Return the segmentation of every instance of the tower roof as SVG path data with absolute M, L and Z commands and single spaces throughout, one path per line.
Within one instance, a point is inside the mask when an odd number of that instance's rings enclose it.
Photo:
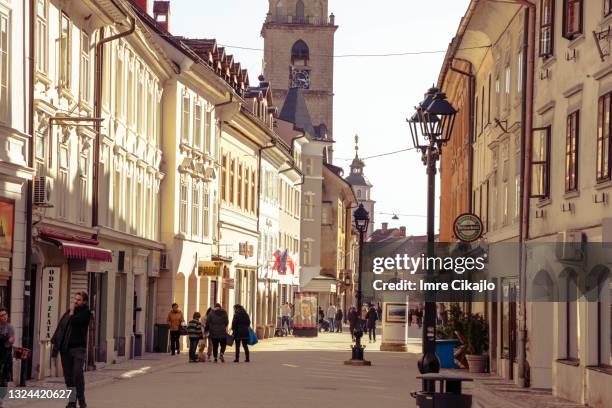
M 359 136 L 355 134 L 355 156 L 350 166 L 350 174 L 346 179 L 351 185 L 356 186 L 363 186 L 372 187 L 372 185 L 367 178 L 363 175 L 363 168 L 365 167 L 365 163 L 359 158 L 358 152 L 359 148 L 358 146 Z
M 302 88 L 290 88 L 280 113 L 279 118 L 286 121 L 294 124 L 305 131 L 312 138 L 316 137 L 315 132 L 304 96 Z

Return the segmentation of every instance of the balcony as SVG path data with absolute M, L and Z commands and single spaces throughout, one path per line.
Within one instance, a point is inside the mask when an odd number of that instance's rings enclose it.
M 306 25 L 316 25 L 321 26 L 334 25 L 333 18 L 328 18 L 326 17 L 322 18 L 315 16 L 306 16 L 284 15 L 268 15 L 267 23 L 285 24 Z

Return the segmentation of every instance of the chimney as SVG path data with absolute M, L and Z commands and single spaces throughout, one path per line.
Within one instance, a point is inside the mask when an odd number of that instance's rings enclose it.
M 387 231 L 388 227 L 388 223 L 387 222 L 383 222 L 382 225 L 382 229 L 383 231 Z
M 148 0 L 132 0 L 132 1 L 139 9 L 145 13 L 147 13 L 147 6 Z
M 404 237 L 406 236 L 406 228 L 405 226 L 401 226 L 400 229 L 401 236 Z
M 155 0 L 153 4 L 153 18 L 165 31 L 169 31 L 170 1 Z

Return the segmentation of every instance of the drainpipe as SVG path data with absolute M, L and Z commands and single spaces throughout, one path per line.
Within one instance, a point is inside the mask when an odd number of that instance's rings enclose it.
M 468 211 L 473 213 L 473 201 L 472 197 L 473 179 L 473 148 L 472 144 L 474 140 L 475 123 L 475 100 L 474 102 L 475 94 L 475 75 L 471 73 L 473 64 L 465 59 L 453 58 L 455 60 L 468 63 L 470 68 L 470 72 L 463 71 L 452 66 L 452 62 L 451 60 L 450 70 L 464 76 L 468 77 L 469 83 L 469 92 L 468 96 L 469 104 L 468 140 L 468 184 L 467 188 L 468 192 Z
M 36 295 L 31 292 L 32 284 L 31 266 L 32 262 L 32 239 L 33 181 L 27 179 L 26 186 L 26 222 L 25 241 L 26 247 L 25 252 L 24 293 L 22 323 L 22 346 L 27 348 L 33 351 L 33 331 L 31 326 L 33 323 L 30 319 L 31 312 L 30 308 L 31 298 Z M 33 167 L 33 144 L 35 140 L 34 133 L 34 89 L 35 71 L 34 66 L 35 62 L 33 57 L 35 48 L 34 35 L 35 37 L 35 24 L 31 23 L 29 26 L 29 39 L 27 64 L 29 65 L 29 73 L 28 94 L 29 98 L 27 111 L 27 128 L 26 132 L 30 137 L 30 143 L 28 143 L 27 162 L 28 167 Z M 20 373 L 19 386 L 26 386 L 27 374 L 33 362 L 33 358 L 31 354 L 27 361 L 22 361 L 20 367 Z M 23 4 L 29 4 L 29 13 L 30 23 L 35 21 L 35 12 L 36 0 L 29 1 Z M 24 24 L 24 36 L 25 32 L 26 23 Z M 24 80 L 26 79 L 24 69 Z
M 519 336 L 518 359 L 519 387 L 529 387 L 529 368 L 527 360 L 527 333 L 526 308 L 527 304 L 526 289 L 526 256 L 525 245 L 529 235 L 530 201 L 531 175 L 532 136 L 533 124 L 535 73 L 535 45 L 536 5 L 530 1 L 524 0 L 515 0 L 525 6 L 524 17 L 523 55 L 525 56 L 522 69 L 523 77 L 523 88 L 521 118 L 521 148 L 520 163 L 521 169 L 520 180 L 521 186 L 520 197 L 522 204 L 519 209 L 519 217 L 521 221 L 519 227 L 519 280 L 521 312 L 519 316 Z
M 103 70 L 103 46 L 107 43 L 130 35 L 135 32 L 136 24 L 136 18 L 129 16 L 130 24 L 129 30 L 104 38 L 104 28 L 100 28 L 100 41 L 96 44 L 95 59 L 94 88 L 94 117 L 99 119 L 102 115 L 102 92 Z M 93 177 L 92 186 L 93 191 L 92 200 L 92 227 L 98 226 L 99 188 L 99 162 L 101 139 L 101 121 L 95 121 L 95 132 Z

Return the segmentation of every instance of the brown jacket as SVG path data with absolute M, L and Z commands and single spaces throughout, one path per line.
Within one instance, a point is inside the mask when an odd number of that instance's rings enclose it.
M 168 323 L 170 327 L 169 326 L 170 331 L 178 331 L 180 328 L 181 323 L 184 321 L 183 315 L 181 311 L 177 309 L 177 312 L 171 311 L 169 313 L 167 319 L 167 323 Z

